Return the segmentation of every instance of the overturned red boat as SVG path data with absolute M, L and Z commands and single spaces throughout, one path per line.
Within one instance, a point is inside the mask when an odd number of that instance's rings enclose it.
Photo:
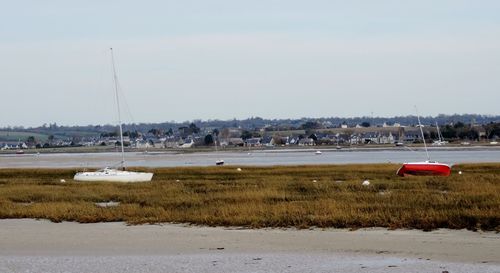
M 412 175 L 423 175 L 444 176 L 449 176 L 451 172 L 451 168 L 448 164 L 441 163 L 434 161 L 424 161 L 422 162 L 404 163 L 403 166 L 398 169 L 397 175 L 401 176 Z

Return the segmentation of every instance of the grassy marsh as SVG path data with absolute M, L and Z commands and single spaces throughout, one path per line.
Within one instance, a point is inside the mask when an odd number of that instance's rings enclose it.
M 133 184 L 73 182 L 74 169 L 0 169 L 0 218 L 30 218 L 49 219 L 53 221 L 75 221 L 85 223 L 96 222 L 125 221 L 132 224 L 170 222 L 215 226 L 276 227 L 296 227 L 301 228 L 318 227 L 355 228 L 367 227 L 412 228 L 428 230 L 438 228 L 495 230 L 500 232 L 500 164 L 479 164 L 455 165 L 451 177 L 398 177 L 394 174 L 398 166 L 389 164 L 369 164 L 363 165 L 296 166 L 270 167 L 243 167 L 241 172 L 235 166 L 213 167 L 166 168 L 154 169 L 153 182 Z M 120 202 L 116 207 L 98 207 L 95 202 Z M 367 178 L 370 182 L 369 186 L 360 185 Z

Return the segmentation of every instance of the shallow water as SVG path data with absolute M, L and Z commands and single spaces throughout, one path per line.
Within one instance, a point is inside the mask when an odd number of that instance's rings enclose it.
M 425 151 L 413 151 L 397 148 L 393 149 L 344 149 L 340 150 L 330 149 L 320 149 L 323 154 L 317 155 L 314 150 L 274 150 L 240 151 L 201 153 L 184 153 L 162 152 L 147 153 L 137 152 L 126 152 L 126 166 L 159 167 L 200 166 L 214 166 L 216 160 L 223 159 L 226 165 L 268 166 L 277 165 L 297 165 L 330 164 L 375 163 L 399 163 L 426 160 Z M 46 168 L 69 167 L 97 167 L 112 166 L 119 162 L 120 156 L 116 153 L 59 153 L 59 154 L 19 155 L 0 155 L 0 168 Z M 500 162 L 500 149 L 449 149 L 431 148 L 429 152 L 432 160 L 451 164 L 481 162 Z

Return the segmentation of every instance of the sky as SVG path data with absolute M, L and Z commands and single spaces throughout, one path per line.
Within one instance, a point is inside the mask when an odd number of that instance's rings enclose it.
M 2 1 L 0 16 L 0 126 L 37 126 L 56 122 L 61 125 L 113 124 L 117 122 L 109 47 L 113 47 L 125 123 L 245 118 L 252 117 L 275 118 L 381 116 L 414 115 L 416 104 L 421 115 L 465 113 L 500 115 L 500 1 L 473 0 L 365 1 L 275 0 L 147 1 L 62 1 L 19 1 Z

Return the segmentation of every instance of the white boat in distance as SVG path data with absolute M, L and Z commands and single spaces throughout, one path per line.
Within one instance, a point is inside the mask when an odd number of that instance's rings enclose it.
M 442 146 L 448 144 L 448 141 L 445 141 L 444 138 L 441 133 L 437 122 L 436 123 L 437 132 L 438 136 L 438 140 L 436 140 L 431 144 L 434 146 Z
M 115 68 L 113 52 L 112 48 L 110 48 L 112 64 L 114 85 L 116 102 L 117 103 L 118 119 L 120 137 L 121 151 L 122 159 L 120 163 L 121 167 L 121 170 L 116 169 L 107 167 L 106 168 L 91 172 L 79 172 L 74 175 L 74 180 L 79 181 L 95 182 L 99 181 L 108 182 L 147 182 L 152 180 L 153 173 L 145 172 L 137 172 L 125 171 L 124 145 L 123 142 L 123 132 L 121 120 L 120 108 L 118 92 L 118 85 L 116 72 Z

